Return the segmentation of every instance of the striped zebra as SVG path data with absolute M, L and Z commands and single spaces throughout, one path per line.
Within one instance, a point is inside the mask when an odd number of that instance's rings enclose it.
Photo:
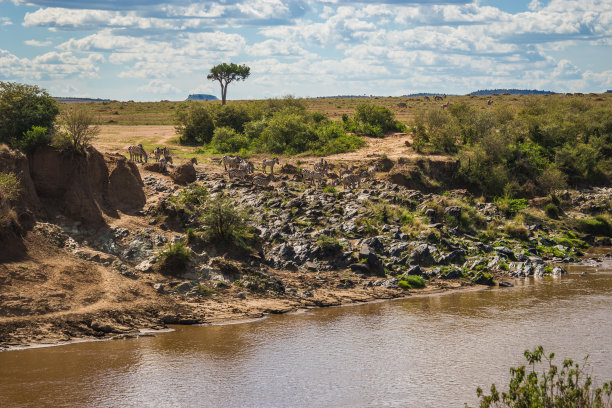
M 326 180 L 326 172 L 319 172 L 306 169 L 302 169 L 302 176 L 304 180 L 310 180 L 314 182 L 324 183 Z
M 222 161 L 224 165 L 224 169 L 227 171 L 229 166 L 229 169 L 237 169 L 242 161 L 242 158 L 239 156 L 223 156 Z
M 130 156 L 130 161 L 144 162 L 147 163 L 148 159 L 148 157 L 141 143 L 140 145 L 134 146 L 132 145 L 128 147 L 128 151 Z
M 342 183 L 345 189 L 346 189 L 347 185 L 350 188 L 360 187 L 361 180 L 362 176 L 362 174 L 345 174 L 342 178 Z
M 276 158 L 270 159 L 265 158 L 262 162 L 263 172 L 266 173 L 266 167 L 270 167 L 272 175 L 273 173 L 273 169 L 275 165 L 275 164 L 279 164 L 279 159 L 275 157 Z
M 228 172 L 228 176 L 230 180 L 233 178 L 237 178 L 242 180 L 246 180 L 248 176 L 246 170 L 240 169 L 229 169 Z

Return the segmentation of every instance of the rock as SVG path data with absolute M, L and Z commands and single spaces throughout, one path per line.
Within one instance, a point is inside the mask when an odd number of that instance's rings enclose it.
M 504 281 L 500 281 L 502 282 L 499 282 L 499 287 L 513 287 L 514 285 L 512 283 Z
M 184 282 L 180 284 L 174 289 L 179 293 L 186 293 L 190 291 L 194 285 L 192 282 Z
M 341 279 L 339 283 L 336 286 L 336 288 L 341 289 L 349 289 L 355 287 L 355 282 L 350 279 Z
M 151 260 L 144 260 L 133 269 L 136 269 L 137 271 L 144 272 L 149 272 L 153 270 L 153 266 L 151 262 Z
M 399 257 L 403 254 L 402 253 L 406 251 L 407 247 L 409 246 L 408 243 L 402 242 L 401 242 L 393 244 L 388 251 L 388 255 L 392 257 Z
M 554 276 L 558 276 L 567 274 L 567 271 L 560 267 L 555 267 L 554 269 L 553 267 L 552 274 Z
M 462 214 L 462 208 L 458 206 L 450 206 L 445 208 L 444 213 L 446 215 L 456 218 L 460 218 Z
M 429 245 L 425 244 L 421 244 L 411 251 L 410 257 L 413 261 L 421 265 L 425 266 L 429 266 L 433 264 L 434 260 Z
M 436 213 L 435 209 L 430 209 L 432 208 L 428 209 L 424 212 L 424 214 L 425 216 L 429 218 L 432 222 L 436 215 Z
M 293 260 L 296 254 L 294 248 L 288 244 L 284 243 L 278 247 L 278 253 L 281 259 L 286 260 Z
M 421 276 L 423 275 L 423 271 L 419 264 L 408 269 L 405 274 L 408 275 L 414 275 Z
M 378 276 L 385 276 L 384 267 L 383 263 L 370 246 L 364 243 L 360 248 L 359 257 L 360 260 L 366 260 L 368 266 L 371 272 L 375 273 Z
M 194 167 L 192 162 L 188 162 L 177 166 L 170 172 L 170 176 L 175 183 L 183 185 L 190 183 L 195 182 L 197 178 L 197 173 Z
M 497 252 L 506 256 L 510 259 L 512 260 L 516 260 L 516 258 L 514 252 L 510 249 L 504 246 L 499 246 L 494 248 L 496 252 Z
M 166 293 L 165 287 L 163 283 L 157 283 L 153 285 L 153 287 L 156 292 L 161 294 Z
M 444 265 L 463 263 L 465 255 L 465 250 L 461 249 L 457 249 L 455 250 L 454 250 L 448 254 L 441 257 L 438 261 L 439 264 Z
M 369 275 L 371 271 L 370 272 L 370 267 L 366 264 L 358 263 L 354 263 L 349 266 L 352 272 L 353 272 L 357 274 Z

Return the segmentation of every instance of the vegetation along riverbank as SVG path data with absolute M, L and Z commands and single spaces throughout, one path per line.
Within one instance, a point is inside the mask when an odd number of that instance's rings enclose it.
M 612 235 L 612 150 L 612 96 L 603 94 L 534 96 L 448 97 L 442 102 L 420 98 L 274 99 L 265 101 L 160 103 L 107 102 L 59 105 L 40 89 L 4 83 L 0 97 L 0 259 L 0 348 L 63 342 L 74 339 L 137 336 L 140 330 L 165 328 L 167 324 L 214 323 L 316 307 L 386 299 L 486 285 L 511 285 L 512 280 L 529 276 L 564 275 L 566 263 L 579 261 L 588 246 L 609 246 Z M 21 108 L 19 94 L 39 103 Z

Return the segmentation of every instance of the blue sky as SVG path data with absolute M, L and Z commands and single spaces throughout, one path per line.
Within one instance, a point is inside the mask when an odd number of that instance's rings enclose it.
M 464 94 L 478 89 L 499 88 L 523 88 L 570 92 L 601 92 L 612 88 L 612 0 L 481 0 L 473 1 L 397 0 L 356 2 L 343 0 L 225 0 L 215 1 L 155 0 L 0 0 L 0 80 L 40 85 L 56 96 L 75 96 L 144 101 L 185 99 L 189 93 L 210 93 L 219 96 L 219 84 L 205 80 L 209 69 L 220 62 L 235 62 L 251 66 L 251 78 L 229 86 L 228 99 L 259 99 L 290 94 L 300 97 L 343 95 L 400 95 L 421 92 Z

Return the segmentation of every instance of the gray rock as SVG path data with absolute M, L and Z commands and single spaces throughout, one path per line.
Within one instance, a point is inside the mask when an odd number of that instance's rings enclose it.
M 352 272 L 353 272 L 357 274 L 369 275 L 371 271 L 370 272 L 370 267 L 366 264 L 358 263 L 354 263 L 349 266 Z
M 160 294 L 166 293 L 165 286 L 163 283 L 157 283 L 153 285 L 154 290 L 158 293 L 162 293 Z
M 503 246 L 499 246 L 494 248 L 496 252 L 497 252 L 506 256 L 510 259 L 512 260 L 516 260 L 515 255 L 513 251 L 507 247 Z
M 142 272 L 149 272 L 153 270 L 153 266 L 151 262 L 151 260 L 145 260 L 143 261 L 135 267 L 136 270 Z
M 175 288 L 177 292 L 181 293 L 185 293 L 189 292 L 194 285 L 192 282 L 184 282 L 180 284 Z
M 445 208 L 444 213 L 445 214 L 452 217 L 459 218 L 461 217 L 462 213 L 462 208 L 458 206 L 450 206 Z
M 413 261 L 419 264 L 424 266 L 428 266 L 434 264 L 434 260 L 432 254 L 431 247 L 426 244 L 420 244 L 411 252 L 410 257 Z
M 560 267 L 555 267 L 554 269 L 553 267 L 552 274 L 554 276 L 558 276 L 567 274 L 567 271 Z

